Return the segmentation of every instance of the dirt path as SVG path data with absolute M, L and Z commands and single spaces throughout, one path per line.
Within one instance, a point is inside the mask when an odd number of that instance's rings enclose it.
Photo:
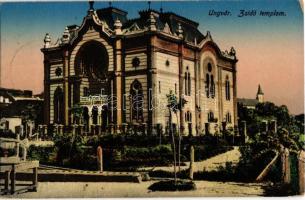
M 219 155 L 213 157 L 203 161 L 194 163 L 194 171 L 204 171 L 202 170 L 209 171 L 216 170 L 221 166 L 225 167 L 226 162 L 232 162 L 233 165 L 238 163 L 241 155 L 239 151 L 239 147 L 234 147 L 234 149 Z
M 172 197 L 176 196 L 193 197 L 199 197 L 216 196 L 220 197 L 229 196 L 262 196 L 264 192 L 263 187 L 262 189 L 263 184 L 253 183 L 218 182 L 202 181 L 195 181 L 197 188 L 195 191 L 173 192 L 152 192 L 147 189 L 154 181 L 148 181 L 150 182 L 134 183 L 120 183 L 116 182 L 112 183 L 106 182 L 99 183 L 67 182 L 45 182 L 39 183 L 38 192 L 29 192 L 12 196 L 5 196 L 3 197 L 26 198 L 66 198 L 70 197 L 75 198 L 92 197 L 90 198 L 105 197 Z
M 241 155 L 239 151 L 239 147 L 234 147 L 234 149 L 221 154 L 215 156 L 203 161 L 197 162 L 194 163 L 194 171 L 204 171 L 202 170 L 209 171 L 216 170 L 221 166 L 225 166 L 226 162 L 232 162 L 233 165 L 239 162 L 240 157 Z M 171 167 L 150 167 L 142 168 L 139 170 L 152 171 L 150 170 L 157 171 L 155 170 L 171 171 L 173 172 L 174 171 L 173 166 L 169 166 Z M 184 170 L 189 168 L 189 162 L 187 162 L 186 161 L 185 166 L 181 166 L 181 170 Z

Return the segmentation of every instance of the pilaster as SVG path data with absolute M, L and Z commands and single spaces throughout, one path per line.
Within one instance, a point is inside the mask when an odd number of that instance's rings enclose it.
M 222 89 L 223 85 L 222 72 L 222 67 L 218 65 L 217 64 L 218 80 L 218 104 L 219 115 L 218 117 L 219 119 L 218 124 L 220 128 L 223 121 L 223 106 Z
M 183 51 L 184 47 L 183 40 L 180 41 L 178 48 L 178 57 L 179 63 L 178 61 L 179 69 L 179 99 L 180 99 L 184 96 L 184 92 L 183 88 L 184 84 L 184 78 L 183 61 Z M 185 121 L 184 117 L 185 115 L 184 109 L 181 109 L 180 114 L 180 130 L 181 134 L 183 134 L 185 129 L 184 125 Z
M 63 57 L 63 64 L 64 64 L 63 68 L 64 74 L 63 73 L 64 79 L 64 125 L 67 126 L 69 125 L 69 57 L 68 59 L 69 52 L 66 50 L 64 50 Z
M 118 37 L 115 42 L 115 84 L 116 105 L 116 124 L 117 126 L 121 126 L 122 122 L 122 45 L 121 38 Z
M 155 97 L 156 93 L 156 75 L 157 73 L 155 63 L 155 49 L 154 44 L 155 36 L 153 35 L 149 35 L 148 42 L 148 46 L 147 50 L 148 54 L 147 59 L 147 66 L 148 70 L 147 79 L 147 84 L 148 104 L 148 127 L 150 131 L 149 131 L 150 133 L 152 129 L 151 129 L 154 124 L 156 124 L 156 110 L 154 110 L 154 106 L 156 105 L 156 101 Z
M 49 68 L 50 66 L 48 61 L 46 57 L 45 55 L 44 62 L 44 109 L 43 107 L 44 113 L 44 124 L 49 124 L 50 122 L 50 87 L 48 81 L 49 83 L 49 73 L 50 69 Z
M 195 115 L 196 135 L 199 135 L 200 130 L 202 129 L 201 126 L 199 115 L 200 115 L 200 81 L 200 66 L 198 57 L 198 53 L 196 50 L 195 54 L 195 58 L 194 62 L 195 66 L 195 100 Z
M 236 75 L 237 71 L 236 70 L 236 63 L 234 63 L 233 66 L 233 98 L 234 114 L 234 126 L 237 126 L 238 125 L 237 112 L 238 114 L 237 105 L 237 80 Z

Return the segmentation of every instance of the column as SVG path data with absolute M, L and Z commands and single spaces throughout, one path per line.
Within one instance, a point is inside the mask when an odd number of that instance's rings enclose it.
M 92 117 L 92 110 L 90 109 L 88 109 L 88 117 L 89 115 L 88 120 L 88 133 L 91 133 Z
M 97 124 L 98 128 L 98 133 L 96 134 L 100 135 L 102 130 L 101 131 L 102 121 L 102 107 L 98 107 L 98 126 Z

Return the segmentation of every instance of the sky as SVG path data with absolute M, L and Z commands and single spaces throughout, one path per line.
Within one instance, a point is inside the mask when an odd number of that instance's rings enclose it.
M 258 84 L 261 84 L 265 96 L 265 100 L 273 102 L 278 105 L 287 105 L 291 113 L 295 114 L 304 113 L 304 30 L 303 13 L 298 1 L 286 0 L 244 0 L 238 1 L 152 1 L 151 8 L 158 10 L 162 7 L 164 12 L 171 11 L 199 23 L 199 29 L 204 35 L 209 30 L 213 39 L 222 50 L 228 50 L 233 46 L 236 50 L 238 59 L 237 70 L 237 97 L 242 98 L 255 98 Z M 80 25 L 88 9 L 88 1 L 82 2 L 32 2 L 4 3 L 0 4 L 1 36 L 1 87 L 33 90 L 35 94 L 43 91 L 43 54 L 39 51 L 42 47 L 45 33 L 50 33 L 53 42 L 62 35 L 65 26 L 75 24 Z M 129 19 L 138 17 L 138 11 L 148 8 L 148 2 L 123 2 L 113 1 L 112 6 L 127 11 Z M 259 15 L 260 11 L 276 11 L 284 12 L 286 16 L 276 16 L 268 17 Z M 229 11 L 231 15 L 218 17 L 209 15 L 209 10 L 220 11 Z M 250 11 L 255 10 L 256 16 L 238 17 L 240 10 Z M 96 9 L 110 6 L 108 2 L 95 2 L 94 6 Z

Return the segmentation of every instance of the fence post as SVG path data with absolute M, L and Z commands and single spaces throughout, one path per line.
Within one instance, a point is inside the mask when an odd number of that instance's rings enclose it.
M 45 140 L 47 138 L 48 134 L 48 126 L 47 125 L 43 125 L 43 133 Z
M 194 147 L 192 144 L 190 147 L 190 162 L 189 173 L 189 177 L 192 181 L 193 179 L 193 175 L 194 171 L 193 167 L 194 159 Z
M 17 138 L 16 147 L 16 156 L 18 159 L 19 155 L 20 147 L 20 142 L 19 144 L 20 140 L 20 134 L 17 134 L 16 140 Z
M 300 195 L 304 195 L 304 167 L 305 157 L 305 153 L 302 149 L 299 153 L 298 158 L 298 177 L 299 175 L 298 179 L 299 183 L 298 182 L 299 186 L 299 193 Z
M 98 170 L 101 172 L 103 172 L 103 154 L 102 147 L 100 146 L 98 146 L 97 151 L 97 156 L 98 166 Z
M 281 154 L 282 170 L 283 182 L 286 183 L 290 183 L 290 168 L 289 155 L 289 151 L 286 147 L 285 150 L 282 146 Z

